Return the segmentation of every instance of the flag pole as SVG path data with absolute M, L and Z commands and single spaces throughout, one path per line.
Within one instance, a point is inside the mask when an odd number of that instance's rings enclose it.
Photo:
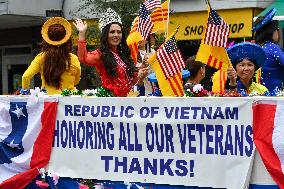
M 168 11 L 167 15 L 168 13 L 167 18 L 167 25 L 165 31 L 165 36 L 168 36 L 168 31 L 169 23 L 170 17 L 169 19 L 170 7 L 170 0 L 168 0 L 168 8 L 167 6 L 168 10 Z M 164 20 L 164 15 L 163 18 Z M 163 7 L 162 10 L 163 11 Z M 161 13 L 163 14 L 163 12 Z
M 205 0 L 205 2 L 209 7 L 210 9 L 211 7 L 210 0 Z

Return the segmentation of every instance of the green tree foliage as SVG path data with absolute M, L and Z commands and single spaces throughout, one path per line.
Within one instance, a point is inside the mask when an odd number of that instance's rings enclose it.
M 88 15 L 94 15 L 98 18 L 100 17 L 102 13 L 104 13 L 106 9 L 110 7 L 114 10 L 121 16 L 124 28 L 127 34 L 130 29 L 131 25 L 131 24 L 133 20 L 138 14 L 140 4 L 143 3 L 143 0 L 79 0 L 79 5 L 76 10 L 75 10 L 70 14 L 77 15 L 81 15 L 77 13 L 79 12 L 83 12 Z M 84 18 L 89 16 L 85 16 L 81 14 Z M 98 14 L 93 14 L 96 13 Z

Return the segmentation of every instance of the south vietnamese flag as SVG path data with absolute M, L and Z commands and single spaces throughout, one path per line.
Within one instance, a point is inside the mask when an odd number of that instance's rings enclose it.
M 282 189 L 284 188 L 284 127 L 284 100 L 278 100 L 276 101 L 258 101 L 254 104 L 253 109 L 253 134 L 254 142 L 258 150 L 266 168 L 274 180 L 278 185 Z
M 0 97 L 0 174 L 0 189 L 19 189 L 23 188 L 33 180 L 39 173 L 39 169 L 45 167 L 49 161 L 51 152 L 54 132 L 57 108 L 58 100 L 57 98 L 44 99 L 42 98 L 24 98 Z

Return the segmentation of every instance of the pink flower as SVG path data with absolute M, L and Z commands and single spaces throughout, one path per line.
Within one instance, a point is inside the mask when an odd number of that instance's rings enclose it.
M 42 181 L 36 180 L 36 185 L 40 187 L 41 188 L 46 188 L 50 185 L 49 184 Z
M 80 189 L 88 189 L 90 188 L 86 185 L 80 184 Z

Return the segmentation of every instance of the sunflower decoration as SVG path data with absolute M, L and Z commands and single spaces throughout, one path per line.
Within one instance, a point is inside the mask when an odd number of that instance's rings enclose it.
M 65 43 L 70 39 L 72 32 L 72 28 L 70 23 L 65 19 L 61 17 L 52 17 L 46 21 L 42 27 L 41 33 L 44 40 L 45 41 L 49 44 L 55 46 L 59 46 Z M 51 40 L 48 35 L 48 30 L 50 26 L 54 25 L 57 24 L 58 24 L 63 26 L 65 30 L 66 34 L 65 35 L 61 40 L 57 41 Z

